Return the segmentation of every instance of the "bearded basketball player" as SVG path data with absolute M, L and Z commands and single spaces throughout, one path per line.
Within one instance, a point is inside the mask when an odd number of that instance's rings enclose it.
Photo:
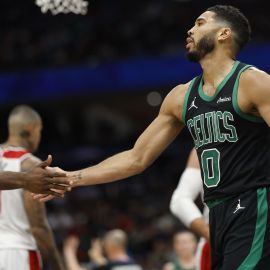
M 200 164 L 204 190 L 204 200 L 210 209 L 210 235 L 213 270 L 264 270 L 269 268 L 270 254 L 270 223 L 269 212 L 270 160 L 268 135 L 270 123 L 270 76 L 261 70 L 236 60 L 237 54 L 249 41 L 251 32 L 250 25 L 246 17 L 235 7 L 224 5 L 218 5 L 209 8 L 196 19 L 194 25 L 188 32 L 186 48 L 188 58 L 192 61 L 199 63 L 202 69 L 202 74 L 196 77 L 188 83 L 176 86 L 167 96 L 163 102 L 159 114 L 141 135 L 131 149 L 115 155 L 93 166 L 77 171 L 68 173 L 69 178 L 75 180 L 74 186 L 82 186 L 106 183 L 126 178 L 140 173 L 150 166 L 175 138 L 186 124 L 192 136 Z

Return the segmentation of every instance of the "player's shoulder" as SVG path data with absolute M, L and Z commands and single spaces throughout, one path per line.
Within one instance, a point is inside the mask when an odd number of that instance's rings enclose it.
M 182 113 L 183 108 L 184 104 L 185 96 L 191 82 L 187 82 L 189 83 L 181 84 L 180 84 L 176 86 L 168 93 L 163 102 L 161 108 L 160 112 L 163 114 L 167 114 L 176 116 L 178 119 Z
M 188 82 L 184 84 L 180 84 L 174 87 L 167 95 L 165 99 L 166 100 L 171 103 L 175 103 L 181 106 L 183 105 L 186 93 L 191 83 L 191 81 Z
M 270 77 L 270 75 L 264 71 L 258 68 L 254 67 L 250 67 L 241 74 L 241 77 L 239 83 L 239 88 L 241 89 L 252 98 L 257 95 L 259 95 L 261 91 L 262 92 L 269 91 Z
M 265 80 L 269 80 L 270 79 L 270 75 L 266 72 L 256 67 L 252 66 L 251 67 L 246 69 L 241 76 L 240 82 L 243 83 L 248 84 L 246 85 L 251 85 L 264 82 Z
M 184 84 L 180 84 L 174 87 L 169 94 L 174 95 L 172 96 L 184 97 L 191 83 L 191 81 L 188 82 Z
M 28 153 L 27 157 L 22 161 L 21 166 L 23 171 L 26 171 L 32 168 L 37 165 L 41 162 L 41 160 L 32 154 L 30 153 Z

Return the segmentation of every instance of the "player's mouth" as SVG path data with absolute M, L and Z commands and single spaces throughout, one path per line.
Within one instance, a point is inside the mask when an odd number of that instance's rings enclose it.
M 192 45 L 193 43 L 194 45 L 194 40 L 190 37 L 189 36 L 186 40 L 186 49 L 190 48 Z

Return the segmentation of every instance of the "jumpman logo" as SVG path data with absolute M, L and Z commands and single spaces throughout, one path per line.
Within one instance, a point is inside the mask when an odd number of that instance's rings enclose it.
M 191 104 L 191 105 L 188 110 L 188 112 L 191 108 L 195 107 L 195 109 L 199 109 L 198 108 L 195 104 L 196 97 L 195 97 Z
M 236 208 L 234 212 L 232 213 L 234 214 L 239 210 L 241 209 L 245 209 L 245 207 L 242 207 L 240 204 L 240 199 L 238 199 L 238 203 Z

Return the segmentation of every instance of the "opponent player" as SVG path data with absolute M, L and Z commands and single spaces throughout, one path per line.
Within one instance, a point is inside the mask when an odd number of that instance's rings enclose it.
M 70 180 L 65 178 L 66 174 L 61 172 L 55 172 L 47 170 L 46 171 L 46 167 L 50 165 L 52 161 L 52 157 L 48 156 L 47 160 L 42 162 L 30 170 L 26 172 L 18 172 L 0 171 L 0 190 L 8 190 L 12 189 L 23 188 L 35 193 L 51 194 L 57 197 L 63 197 L 63 192 L 57 193 L 57 190 L 65 191 L 69 190 L 70 184 Z M 5 169 L 5 165 L 2 160 L 0 155 L 0 170 Z
M 46 218 L 46 213 L 44 204 L 34 201 L 29 192 L 22 189 L 14 189 L 16 190 L 1 191 L 0 204 L 0 269 L 11 270 L 37 270 L 41 269 L 41 265 L 38 253 L 38 247 L 41 252 L 43 258 L 48 262 L 53 270 L 62 270 L 64 269 L 54 242 L 53 236 L 49 225 Z M 36 150 L 39 144 L 42 125 L 41 119 L 37 112 L 27 106 L 18 106 L 10 114 L 8 121 L 9 136 L 7 142 L 1 145 L 2 164 L 4 164 L 4 169 L 17 172 L 22 171 L 26 171 L 41 163 L 39 159 L 30 154 Z
M 138 139 L 133 148 L 111 157 L 96 165 L 85 169 L 69 173 L 70 177 L 75 180 L 74 186 L 79 186 L 106 183 L 126 178 L 140 173 L 153 163 L 156 159 L 175 138 L 186 124 L 193 138 L 201 167 L 204 185 L 204 199 L 210 209 L 210 234 L 213 270 L 249 270 L 253 269 L 264 270 L 269 268 L 270 254 L 270 219 L 268 215 L 269 190 L 270 180 L 269 147 L 268 134 L 270 122 L 270 76 L 263 71 L 235 60 L 236 56 L 249 40 L 251 31 L 248 19 L 235 7 L 218 5 L 210 8 L 197 18 L 193 27 L 189 30 L 186 47 L 188 58 L 192 61 L 200 63 L 203 73 L 186 84 L 175 87 L 167 96 L 163 102 L 159 114 Z
M 200 172 L 200 166 L 196 151 L 193 149 L 190 154 L 188 160 L 186 167 L 184 171 L 181 176 L 179 183 L 177 187 L 173 193 L 170 204 L 170 209 L 173 214 L 179 218 L 184 225 L 192 230 L 201 237 L 200 241 L 197 248 L 196 257 L 196 270 L 211 270 L 211 261 L 209 239 L 209 211 L 206 205 L 203 211 L 203 215 L 197 206 L 194 201 L 199 195 L 203 195 L 203 185 Z

